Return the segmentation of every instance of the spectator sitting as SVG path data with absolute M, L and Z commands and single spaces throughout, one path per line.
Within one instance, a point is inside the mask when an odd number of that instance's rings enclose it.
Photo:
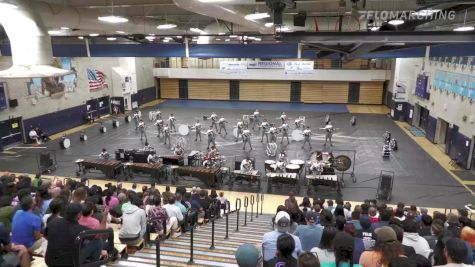
M 352 236 L 354 240 L 354 247 L 353 258 L 353 262 L 359 262 L 360 257 L 361 255 L 365 250 L 363 239 L 356 237 L 356 230 L 354 225 L 350 223 L 346 223 L 344 227 L 344 231 Z
M 389 209 L 382 209 L 380 213 L 380 218 L 379 222 L 372 224 L 372 227 L 373 231 L 374 231 L 379 228 L 384 226 L 388 226 L 391 218 L 391 210 Z
M 56 218 L 61 218 L 66 206 L 66 202 L 67 202 L 64 198 L 60 197 L 54 199 L 50 202 L 49 209 L 50 213 L 44 215 L 42 221 L 45 226 L 47 226 L 51 220 L 55 219 Z
M 119 238 L 122 243 L 127 244 L 133 245 L 138 243 L 143 239 L 146 229 L 146 218 L 145 211 L 139 207 L 141 204 L 141 200 L 135 195 L 131 194 L 131 201 L 122 205 L 122 226 L 119 233 Z
M 297 259 L 292 256 L 293 253 L 296 247 L 294 238 L 290 235 L 285 233 L 278 237 L 276 244 L 277 248 L 276 254 L 274 258 L 269 261 L 265 262 L 264 266 L 273 267 L 297 267 Z
M 321 267 L 361 267 L 361 265 L 353 263 L 354 243 L 353 237 L 347 233 L 343 232 L 338 232 L 335 236 L 333 243 L 333 248 L 335 256 L 335 260 L 332 262 L 320 262 Z
M 69 266 L 73 266 L 73 259 L 75 248 L 75 241 L 79 233 L 88 229 L 88 228 L 79 224 L 78 220 L 81 215 L 82 208 L 80 204 L 71 203 L 66 207 L 65 218 L 57 218 L 51 221 L 45 231 L 45 236 L 48 240 L 48 244 L 45 257 L 46 264 L 50 267 Z M 101 255 L 108 255 L 103 250 L 101 254 L 102 244 L 101 240 L 95 240 L 95 239 L 83 244 L 85 245 L 81 248 L 80 265 L 87 261 L 88 262 L 93 262 L 99 260 Z
M 3 226 L 5 225 L 0 224 L 0 244 L 2 248 L 2 252 L 0 255 L 0 266 L 4 266 L 8 267 L 11 266 L 30 267 L 31 263 L 30 262 L 30 256 L 27 249 L 22 245 L 15 245 L 11 243 L 9 231 Z
M 175 236 L 175 234 L 178 229 L 178 219 L 175 217 L 169 217 L 166 209 L 161 207 L 161 200 L 160 196 L 154 196 L 149 199 L 150 202 L 153 206 L 149 210 L 147 214 L 149 224 L 154 232 L 160 234 L 165 234 L 171 231 L 171 236 Z M 166 222 L 166 233 L 163 232 L 163 226 Z
M 37 215 L 33 213 L 33 208 L 34 204 L 32 198 L 28 196 L 21 198 L 21 209 L 16 212 L 13 218 L 12 225 L 12 232 L 11 237 L 14 244 L 24 245 L 31 253 L 37 249 L 41 246 L 42 239 L 41 228 L 41 218 Z
M 299 206 L 300 210 L 305 213 L 305 212 L 310 211 L 312 207 L 310 201 L 308 197 L 304 197 L 301 204 Z
M 298 267 L 319 267 L 321 266 L 319 260 L 316 255 L 310 252 L 305 252 L 300 255 L 298 259 Z
M 36 174 L 34 178 L 31 183 L 32 186 L 36 188 L 40 187 L 42 184 L 41 174 Z
M 43 217 L 46 213 L 52 200 L 48 190 L 47 187 L 41 186 L 40 186 L 37 191 L 36 193 L 35 202 L 38 209 L 40 213 L 40 216 Z
M 334 262 L 335 260 L 335 255 L 333 251 L 333 241 L 337 232 L 336 228 L 332 226 L 328 226 L 323 229 L 322 237 L 320 243 L 320 245 L 311 249 L 311 252 L 316 254 L 317 255 L 320 262 L 320 263 L 327 262 Z
M 402 244 L 404 233 L 403 229 L 399 226 L 395 224 L 391 224 L 390 227 L 395 231 L 398 242 L 400 243 L 403 250 L 403 255 L 407 257 L 412 259 L 413 258 L 417 255 L 413 247 Z
M 335 209 L 335 206 L 334 208 L 333 203 L 334 205 L 333 200 L 329 200 L 327 201 L 327 205 L 326 209 L 329 210 L 333 215 L 333 213 Z
M 418 232 L 420 236 L 427 236 L 431 235 L 431 231 L 432 217 L 429 215 L 422 215 L 421 218 L 421 223 Z
M 119 199 L 115 196 L 114 197 L 114 192 L 113 188 L 109 188 L 104 192 L 105 194 L 104 198 L 103 196 L 103 201 L 104 205 L 110 209 L 114 209 L 119 203 Z
M 391 261 L 388 266 L 389 267 L 418 267 L 414 261 L 404 256 L 400 256 L 391 260 Z
M 179 207 L 175 205 L 176 201 L 175 197 L 173 194 L 169 197 L 169 201 L 167 205 L 166 203 L 163 207 L 166 211 L 171 221 L 173 217 L 175 217 L 178 223 L 178 225 L 182 225 L 183 224 L 183 220 L 184 218 L 182 213 Z M 179 234 L 181 233 L 174 233 L 174 235 L 172 235 L 172 238 L 176 238 L 181 235 Z
M 405 221 L 406 219 L 406 218 L 404 214 L 404 209 L 402 208 L 397 208 L 394 215 L 394 218 L 399 219 L 401 221 Z
M 224 192 L 220 192 L 219 195 L 219 197 L 217 199 L 220 201 L 221 205 L 221 209 L 227 209 L 228 207 L 227 208 L 226 204 L 228 200 L 225 196 L 224 198 Z
M 413 259 L 416 265 L 416 267 L 432 267 L 432 265 L 431 261 L 424 257 L 424 256 L 416 254 Z
M 475 229 L 472 228 L 468 226 L 466 226 L 462 228 L 461 235 L 461 239 L 466 242 L 470 244 L 472 248 L 472 250 L 475 249 Z
M 399 257 L 403 252 L 400 244 L 397 240 L 396 232 L 390 227 L 386 226 L 385 227 L 381 227 L 376 230 L 377 238 L 373 251 L 365 251 L 361 256 L 359 263 L 364 267 L 373 267 L 386 266 L 395 258 Z
M 458 238 L 450 238 L 445 242 L 445 246 L 444 253 L 447 263 L 448 264 L 442 265 L 439 266 L 446 267 L 463 267 L 474 266 L 472 265 L 467 265 L 463 263 L 467 256 L 467 250 L 464 242 Z
M 72 202 L 78 204 L 82 204 L 85 200 L 87 197 L 87 191 L 86 187 L 79 187 L 74 190 L 72 198 Z
M 199 199 L 198 197 L 197 201 L 199 205 L 203 210 L 204 211 L 200 212 L 200 218 L 208 218 L 206 213 L 208 210 L 210 205 L 210 201 L 208 197 L 207 196 L 207 191 L 205 190 L 200 190 L 199 195 Z
M 330 210 L 324 209 L 323 209 L 320 214 L 320 223 L 323 227 L 332 226 L 333 224 L 333 215 Z
M 13 200 L 11 196 L 7 195 L 4 195 L 0 197 L 0 224 L 1 222 L 4 226 L 7 232 L 11 232 L 12 223 L 12 219 L 14 214 L 14 207 L 11 205 Z
M 92 202 L 88 201 L 86 201 L 82 206 L 82 215 L 79 220 L 78 222 L 79 224 L 88 228 L 92 230 L 102 229 L 106 229 L 108 213 L 108 209 L 105 210 L 100 223 L 98 219 L 97 219 L 93 217 L 95 206 Z
M 170 186 L 166 186 L 165 190 L 162 194 L 162 196 L 163 198 L 168 200 L 173 196 L 175 195 L 171 192 Z
M 290 216 L 287 212 L 283 211 L 279 211 L 275 217 L 275 230 L 264 234 L 263 239 L 262 245 L 264 253 L 263 258 L 265 262 L 269 261 L 275 257 L 277 248 L 276 249 L 277 241 L 278 237 L 283 234 L 288 232 L 290 224 Z M 302 249 L 301 247 L 301 243 L 299 238 L 291 234 L 295 242 L 295 248 L 292 256 L 296 259 L 300 254 Z
M 347 222 L 350 223 L 352 223 L 355 227 L 356 233 L 356 237 L 361 238 L 362 238 L 362 228 L 361 224 L 359 220 L 360 220 L 360 212 L 358 211 L 353 211 L 351 214 L 351 220 Z
M 254 244 L 242 244 L 237 250 L 235 254 L 236 261 L 239 267 L 253 267 L 260 266 L 260 264 L 261 256 L 259 251 Z
M 404 235 L 402 244 L 404 245 L 411 246 L 413 247 L 416 253 L 425 257 L 428 258 L 430 253 L 431 253 L 431 250 L 427 241 L 417 233 L 418 224 L 414 221 L 416 220 L 408 220 L 404 221 Z
M 323 228 L 319 225 L 316 224 L 317 214 L 312 211 L 307 211 L 305 217 L 306 225 L 299 225 L 294 233 L 294 235 L 299 237 L 302 247 L 302 251 L 310 251 L 313 247 L 317 247 L 319 246 L 323 231 Z
M 377 211 L 375 207 L 370 207 L 369 210 L 369 216 L 371 220 L 372 225 L 373 224 L 378 222 L 379 221 L 379 217 L 377 215 Z
M 442 220 L 438 219 L 434 219 L 431 226 L 431 234 L 427 236 L 424 236 L 428 243 L 430 248 L 433 249 L 434 249 L 435 246 L 438 238 L 443 234 L 444 230 L 444 226 Z
M 182 214 L 186 214 L 187 213 L 187 209 L 182 203 L 182 195 L 179 193 L 176 194 L 176 199 L 175 204 L 180 210 Z

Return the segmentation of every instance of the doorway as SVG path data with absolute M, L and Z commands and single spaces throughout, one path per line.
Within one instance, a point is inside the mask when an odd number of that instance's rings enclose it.
M 23 140 L 22 119 L 23 118 L 19 117 L 18 118 L 14 118 L 6 120 L 0 122 L 0 131 L 1 145 L 4 147 L 17 143 L 21 143 Z
M 418 127 L 424 132 L 426 132 L 427 127 L 429 118 L 429 110 L 425 108 L 421 107 L 420 108 L 419 117 L 419 122 Z
M 438 117 L 437 122 L 435 139 L 435 143 L 442 148 L 443 151 L 446 151 L 447 141 L 448 132 L 449 128 L 449 123 L 446 121 Z

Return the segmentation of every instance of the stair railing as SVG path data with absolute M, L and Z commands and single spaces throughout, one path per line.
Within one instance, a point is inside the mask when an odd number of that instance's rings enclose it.
M 224 211 L 226 213 L 224 214 L 226 217 L 226 234 L 224 238 L 224 239 L 228 239 L 230 237 L 228 236 L 229 230 L 229 213 L 231 212 L 230 207 L 230 202 L 228 201 L 225 202 L 226 207 Z
M 249 205 L 249 197 L 247 196 L 245 196 L 244 200 L 245 216 L 244 221 L 244 225 L 242 226 L 247 226 L 247 208 Z
M 250 217 L 250 221 L 253 222 L 253 208 L 255 201 L 255 196 L 253 195 L 251 195 L 250 200 L 251 210 Z
M 241 207 L 241 199 L 239 198 L 237 198 L 235 204 L 235 209 L 237 216 L 236 224 L 236 228 L 235 232 L 239 232 L 239 217 L 240 217 L 239 215 Z

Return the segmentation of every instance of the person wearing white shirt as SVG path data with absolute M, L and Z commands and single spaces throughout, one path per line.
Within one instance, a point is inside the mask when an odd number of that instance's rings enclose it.
M 166 209 L 168 215 L 170 218 L 174 217 L 177 219 L 179 223 L 178 224 L 180 225 L 184 218 L 182 213 L 179 207 L 175 205 L 176 199 L 175 195 L 172 195 L 168 200 L 168 201 L 169 202 L 162 207 Z
M 29 135 L 30 139 L 36 141 L 39 145 L 41 142 L 40 137 L 38 135 L 36 131 L 32 128 L 29 133 Z
M 322 130 L 325 130 L 325 142 L 324 146 L 326 146 L 327 142 L 327 140 L 330 144 L 331 147 L 332 145 L 332 137 L 334 129 L 332 123 L 331 125 L 331 121 L 329 121 L 327 125 L 323 128 L 319 128 Z
M 252 130 L 254 130 L 254 126 L 256 125 L 260 125 L 259 124 L 260 113 L 258 109 L 256 109 L 252 116 L 253 116 L 253 121 Z
M 168 124 L 165 124 L 163 128 L 164 142 L 164 144 L 167 144 L 167 139 L 169 142 L 170 145 L 171 143 L 170 134 L 170 130 L 168 126 Z
M 250 148 L 250 150 L 252 150 L 251 139 L 251 132 L 247 129 L 245 129 L 242 134 L 243 144 L 243 150 L 245 150 L 247 142 L 249 144 Z
M 271 124 L 271 127 L 269 128 L 270 140 L 271 143 L 276 143 L 277 139 L 277 127 L 276 129 L 275 124 Z
M 214 146 L 216 146 L 215 140 L 215 136 L 216 134 L 214 130 L 213 131 L 213 126 L 210 126 L 209 130 L 206 133 L 206 134 L 208 137 L 208 145 L 207 149 L 209 149 L 211 144 Z
M 237 142 L 239 138 L 240 134 L 241 136 L 243 132 L 243 126 L 244 126 L 242 121 L 238 121 L 236 125 L 237 131 L 237 135 L 235 139 L 235 142 Z
M 163 120 L 160 118 L 158 118 L 154 124 L 157 126 L 157 130 L 158 132 L 157 137 L 160 137 L 160 135 L 163 135 Z
M 176 118 L 175 119 L 174 114 L 171 114 L 169 118 L 170 131 L 172 131 L 176 132 L 176 126 L 175 128 Z
M 155 152 L 153 150 L 153 152 L 149 154 L 147 158 L 147 162 L 150 164 L 152 163 L 156 163 L 158 160 L 158 158 Z
M 283 125 L 287 120 L 287 116 L 284 111 L 281 116 L 280 117 L 280 118 L 282 122 Z
M 217 132 L 218 129 L 217 126 L 218 115 L 213 112 L 210 117 L 211 121 L 211 128 L 215 128 Z
M 146 141 L 147 139 L 147 138 L 145 130 L 145 124 L 143 120 L 141 118 L 138 125 L 138 126 L 140 133 L 141 137 L 140 135 L 140 140 L 142 140 L 144 136 Z
M 310 147 L 310 149 L 312 149 L 311 142 L 311 136 L 312 134 L 309 126 L 307 126 L 305 130 L 303 132 L 304 137 L 304 141 L 302 147 L 303 150 L 304 148 L 306 143 L 308 143 Z
M 252 161 L 248 157 L 244 159 L 243 159 L 240 166 L 240 171 L 243 173 L 247 173 L 251 171 L 252 171 Z
M 282 127 L 278 127 L 281 129 L 282 133 L 282 138 L 280 143 L 282 144 L 285 137 L 287 140 L 288 144 L 290 143 L 288 135 L 289 133 L 289 125 L 285 122 L 280 126 Z
M 199 138 L 201 143 L 202 138 L 201 137 L 201 125 L 199 120 L 197 120 L 193 127 L 194 127 L 195 131 L 196 131 L 195 138 L 195 143 L 197 140 L 199 136 Z
M 221 131 L 224 130 L 225 134 L 226 135 L 227 135 L 227 131 L 225 125 L 227 122 L 224 117 L 221 117 L 218 121 L 219 128 L 219 132 L 217 133 L 221 134 Z
M 269 140 L 268 134 L 267 130 L 270 126 L 266 119 L 264 119 L 260 126 L 261 129 L 262 127 L 261 142 L 263 142 L 263 137 L 266 136 L 266 141 L 268 144 Z

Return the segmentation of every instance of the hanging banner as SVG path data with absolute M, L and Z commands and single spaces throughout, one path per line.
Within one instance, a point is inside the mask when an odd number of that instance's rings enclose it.
M 0 83 L 0 110 L 3 110 L 8 108 L 7 104 L 7 100 L 6 93 L 5 83 Z
M 314 65 L 314 61 L 288 61 L 286 62 L 285 63 L 285 68 L 284 70 L 285 74 L 311 74 L 313 73 Z
M 240 73 L 245 72 L 245 71 L 247 68 L 247 62 L 243 61 L 221 61 L 220 64 L 220 72 L 225 73 Z
M 247 62 L 247 68 L 250 69 L 284 69 L 285 67 L 284 61 L 253 61 L 251 62 Z

